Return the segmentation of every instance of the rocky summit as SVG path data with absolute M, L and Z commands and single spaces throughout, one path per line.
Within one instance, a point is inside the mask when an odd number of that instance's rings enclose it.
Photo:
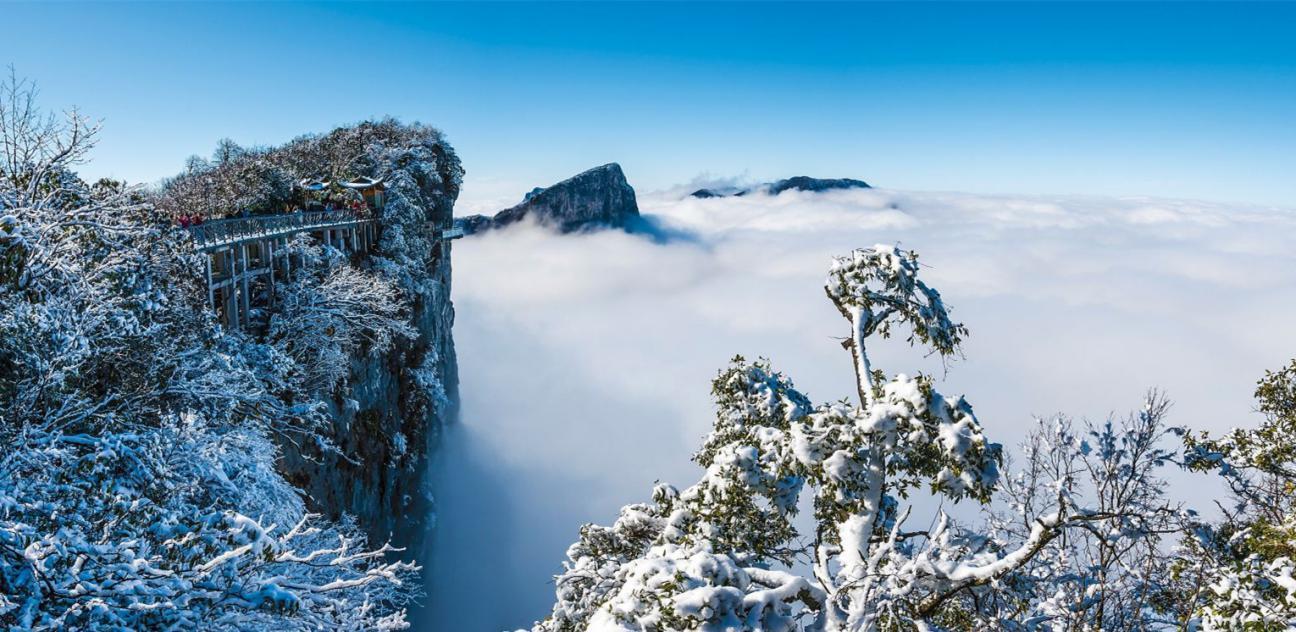
M 832 190 L 864 188 L 871 188 L 869 184 L 861 180 L 845 178 L 824 179 L 805 176 L 797 176 L 744 188 L 734 187 L 698 189 L 690 194 L 691 197 L 703 199 L 720 197 L 741 196 L 753 193 L 765 193 L 769 195 L 777 195 L 788 190 L 811 192 L 820 192 Z
M 457 223 L 468 235 L 499 228 L 530 218 L 542 225 L 552 227 L 563 233 L 579 232 L 607 228 L 630 230 L 639 225 L 641 220 L 634 189 L 629 185 L 620 166 L 615 163 L 610 163 L 586 171 L 546 188 L 537 188 L 526 195 L 523 201 L 490 217 L 479 215 L 460 218 Z

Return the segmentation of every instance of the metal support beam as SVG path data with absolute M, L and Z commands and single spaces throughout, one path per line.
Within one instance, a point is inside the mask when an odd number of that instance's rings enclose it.
M 239 310 L 236 288 L 234 284 L 237 277 L 236 266 L 236 260 L 234 256 L 234 248 L 230 248 L 223 252 L 224 265 L 230 284 L 225 290 L 226 327 L 231 330 L 238 330 L 240 325 Z
M 214 293 L 212 287 L 213 283 L 212 274 L 212 259 L 214 255 L 210 254 L 204 255 L 205 265 L 205 277 L 208 290 L 208 307 L 214 310 L 216 307 Z
M 268 296 L 270 304 L 273 308 L 275 296 L 275 270 L 274 239 L 263 242 L 266 253 L 266 259 L 265 264 L 269 271 Z
M 243 242 L 238 249 L 240 257 L 240 280 L 239 287 L 240 299 L 245 322 L 249 322 L 250 312 L 250 302 L 248 274 L 248 244 Z

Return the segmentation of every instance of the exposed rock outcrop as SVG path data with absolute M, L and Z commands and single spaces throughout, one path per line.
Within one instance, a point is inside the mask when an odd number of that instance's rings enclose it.
M 708 199 L 735 196 L 740 196 L 746 193 L 745 189 L 732 192 L 727 192 L 712 188 L 703 188 L 694 191 L 688 195 L 691 197 L 701 199 Z
M 690 194 L 691 197 L 705 199 L 720 197 L 741 196 L 753 193 L 763 193 L 771 195 L 777 195 L 785 191 L 790 190 L 809 192 L 820 192 L 834 190 L 865 188 L 872 188 L 867 183 L 861 180 L 845 178 L 831 179 L 816 178 L 805 176 L 797 176 L 750 187 L 705 188 L 696 190 Z
M 634 190 L 628 183 L 620 166 L 614 162 L 589 170 L 546 188 L 538 188 L 528 193 L 522 202 L 491 217 L 476 215 L 458 219 L 458 225 L 468 234 L 504 227 L 528 218 L 564 233 L 610 228 L 632 230 L 642 224 Z
M 375 543 L 390 541 L 406 548 L 417 560 L 432 513 L 428 463 L 440 443 L 444 428 L 457 415 L 458 377 L 452 330 L 455 312 L 451 300 L 451 242 L 434 239 L 438 228 L 450 225 L 464 172 L 453 150 L 434 129 L 383 124 L 354 143 L 362 148 L 357 170 L 385 175 L 387 201 L 379 214 L 380 232 L 378 247 L 371 255 L 355 262 L 395 281 L 411 304 L 410 323 L 418 335 L 377 356 L 366 352 L 353 356 L 346 385 L 331 393 L 321 393 L 332 421 L 332 438 L 344 456 L 285 443 L 281 469 L 287 478 L 305 492 L 308 508 L 333 518 L 351 514 Z

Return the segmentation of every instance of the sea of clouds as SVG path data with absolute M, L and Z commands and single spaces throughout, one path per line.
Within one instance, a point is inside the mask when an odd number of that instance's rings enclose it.
M 697 184 L 640 197 L 643 214 L 678 238 L 663 243 L 618 232 L 559 236 L 533 225 L 521 225 L 454 243 L 454 295 L 464 417 L 448 434 L 437 469 L 438 528 L 430 567 L 431 630 L 499 630 L 524 626 L 547 613 L 563 553 L 584 522 L 611 523 L 620 505 L 646 500 L 657 479 L 685 487 L 697 478 L 689 457 L 710 424 L 709 380 L 734 354 L 768 357 L 816 401 L 836 400 L 853 393 L 849 356 L 837 345 L 847 326 L 822 293 L 829 257 L 882 242 L 919 251 L 927 278 L 971 331 L 964 357 L 945 366 L 895 339 L 875 346 L 874 366 L 892 373 L 922 371 L 940 376 L 942 392 L 966 395 L 992 439 L 1011 447 L 1034 425 L 1034 417 L 1061 412 L 1097 421 L 1135 409 L 1148 388 L 1160 388 L 1173 400 L 1172 423 L 1216 431 L 1257 421 L 1251 397 L 1257 378 L 1296 355 L 1296 251 L 1296 209 L 1143 198 L 1058 197 L 905 192 L 878 189 L 697 199 L 686 196 Z M 1192 504 L 1209 505 L 1214 483 L 1209 477 L 1177 475 L 1172 491 Z

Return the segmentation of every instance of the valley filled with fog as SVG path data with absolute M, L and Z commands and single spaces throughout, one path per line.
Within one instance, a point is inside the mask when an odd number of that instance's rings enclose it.
M 671 237 L 664 242 L 615 231 L 563 235 L 526 223 L 455 242 L 455 333 L 462 383 L 462 421 L 449 429 L 436 471 L 438 518 L 430 587 L 436 629 L 501 629 L 525 626 L 547 614 L 564 551 L 583 522 L 609 523 L 623 504 L 647 500 L 655 480 L 688 486 L 699 472 L 688 459 L 711 424 L 710 381 L 732 356 L 767 357 L 818 403 L 852 396 L 850 357 L 837 342 L 849 332 L 822 290 L 830 257 L 879 243 L 896 244 L 920 252 L 924 276 L 971 332 L 962 358 L 943 366 L 895 338 L 878 346 L 873 363 L 889 373 L 934 373 L 945 393 L 966 395 L 991 438 L 1011 450 L 1038 417 L 1061 413 L 1097 421 L 1138 408 L 1148 388 L 1160 389 L 1173 401 L 1170 423 L 1217 431 L 1258 423 L 1251 393 L 1264 371 L 1286 364 L 1296 346 L 1296 332 L 1286 325 L 1296 304 L 1295 214 L 1292 209 L 1142 198 L 1061 197 L 924 193 L 871 189 L 699 199 L 687 196 L 694 186 L 639 196 L 642 213 Z M 1171 493 L 1208 511 L 1214 476 L 1174 474 Z

